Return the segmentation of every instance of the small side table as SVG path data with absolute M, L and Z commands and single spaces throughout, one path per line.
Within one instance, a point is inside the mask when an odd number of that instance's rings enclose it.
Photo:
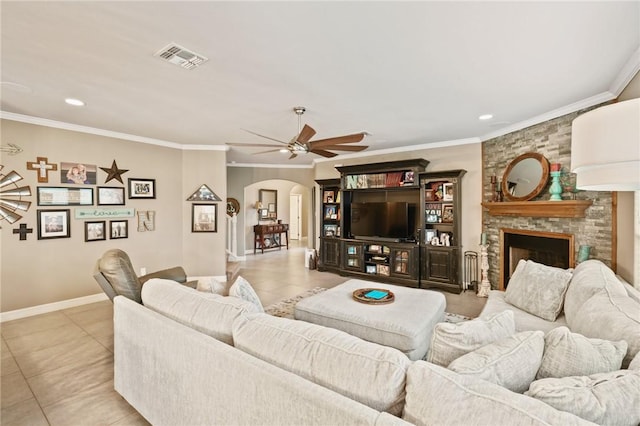
M 276 248 L 281 249 L 282 245 L 281 235 L 284 233 L 287 251 L 288 249 L 288 238 L 289 224 L 259 224 L 254 226 L 254 255 L 258 247 L 263 254 L 265 249 L 272 249 Z M 275 240 L 275 235 L 278 235 L 280 240 L 277 244 L 273 244 L 266 247 L 266 240 L 270 235 L 272 240 Z

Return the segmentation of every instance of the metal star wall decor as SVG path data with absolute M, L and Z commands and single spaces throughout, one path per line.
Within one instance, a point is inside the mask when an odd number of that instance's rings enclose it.
M 108 183 L 110 180 L 115 179 L 119 181 L 120 183 L 124 183 L 123 182 L 121 175 L 129 171 L 128 169 L 120 169 L 118 168 L 115 160 L 114 159 L 110 168 L 102 167 L 99 168 L 108 174 L 108 175 L 104 183 Z

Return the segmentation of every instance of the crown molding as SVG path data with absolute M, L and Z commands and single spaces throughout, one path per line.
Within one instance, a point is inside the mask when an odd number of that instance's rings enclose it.
M 615 95 L 617 98 L 621 93 L 640 70 L 640 46 L 638 48 L 631 56 L 616 78 L 610 86 L 609 91 Z
M 229 162 L 226 167 L 251 168 L 277 168 L 300 169 L 310 169 L 314 168 L 314 164 L 305 165 L 295 164 L 277 164 L 255 163 L 233 163 Z
M 0 119 L 3 119 L 48 127 L 61 129 L 102 136 L 164 147 L 181 150 L 222 151 L 228 151 L 228 147 L 223 145 L 185 145 L 174 142 L 145 137 L 91 127 L 68 123 L 4 111 L 0 111 Z

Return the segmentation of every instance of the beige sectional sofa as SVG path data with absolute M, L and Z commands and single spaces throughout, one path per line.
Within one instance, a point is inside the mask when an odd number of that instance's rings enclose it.
M 153 425 L 397 425 L 492 424 L 570 425 L 593 424 L 572 414 L 558 410 L 541 401 L 478 378 L 463 375 L 426 361 L 411 361 L 398 350 L 365 341 L 341 331 L 306 322 L 274 317 L 258 312 L 254 304 L 242 299 L 201 292 L 166 280 L 153 279 L 142 287 L 142 305 L 119 295 L 114 300 L 115 389 Z

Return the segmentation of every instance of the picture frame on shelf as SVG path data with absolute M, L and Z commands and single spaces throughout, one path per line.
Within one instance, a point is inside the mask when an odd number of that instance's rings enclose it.
M 435 230 L 425 230 L 425 243 L 430 245 L 434 238 L 437 238 L 437 231 Z
M 128 220 L 113 220 L 109 222 L 109 231 L 110 239 L 121 239 L 128 238 Z
M 444 183 L 442 186 L 442 200 L 445 201 L 453 201 L 454 197 L 454 187 L 453 183 L 448 182 L 450 183 Z
M 37 202 L 38 206 L 82 206 L 93 205 L 93 188 L 81 187 L 60 187 L 38 186 L 37 189 Z
M 111 187 L 97 186 L 97 205 L 125 205 L 125 187 Z
M 327 219 L 337 219 L 337 206 L 333 205 L 326 205 L 324 209 L 324 218 Z
M 454 206 L 451 204 L 444 204 L 442 207 L 442 223 L 453 223 L 454 219 Z
M 334 202 L 335 198 L 335 192 L 332 190 L 325 190 L 323 193 L 323 203 L 330 203 Z
M 217 232 L 217 204 L 202 204 L 194 203 L 192 206 L 192 232 Z M 263 210 L 266 214 L 267 209 L 261 209 L 261 214 Z
M 85 242 L 97 241 L 101 241 L 106 240 L 106 221 L 84 221 L 85 233 Z
M 327 224 L 325 225 L 324 226 L 324 236 L 327 237 L 334 237 L 338 235 L 338 229 L 337 225 L 331 224 Z
M 154 179 L 129 178 L 128 181 L 129 199 L 156 199 L 156 183 Z
M 38 209 L 37 214 L 38 240 L 61 238 L 70 238 L 70 209 L 52 210 L 42 210 Z
M 371 274 L 376 274 L 377 270 L 376 265 L 366 265 L 366 273 Z

